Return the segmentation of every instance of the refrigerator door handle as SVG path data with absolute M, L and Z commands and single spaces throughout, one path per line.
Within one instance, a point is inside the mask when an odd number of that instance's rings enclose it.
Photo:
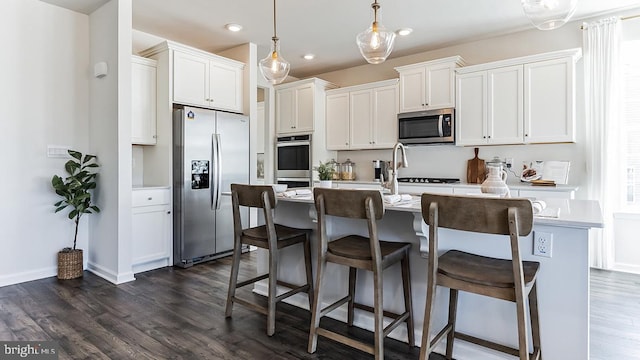
M 214 187 L 211 188 L 215 190 L 214 200 L 212 203 L 212 209 L 217 210 L 220 208 L 221 184 L 221 152 L 220 143 L 221 139 L 219 134 L 213 134 L 213 149 L 214 171 Z

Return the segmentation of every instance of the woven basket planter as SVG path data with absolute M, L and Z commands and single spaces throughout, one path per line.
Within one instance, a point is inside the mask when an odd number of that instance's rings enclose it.
M 67 252 L 62 251 L 58 252 L 58 272 L 57 279 L 73 279 L 78 278 L 83 276 L 83 252 L 81 249 L 78 249 Z

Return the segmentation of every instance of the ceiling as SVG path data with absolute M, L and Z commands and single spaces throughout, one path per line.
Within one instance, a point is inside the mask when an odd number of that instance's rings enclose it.
M 263 58 L 268 54 L 273 32 L 273 0 L 133 0 L 133 28 L 137 30 L 213 52 L 218 52 L 250 41 L 258 45 L 258 57 Z M 299 78 L 330 71 L 366 64 L 355 44 L 355 36 L 370 25 L 373 17 L 371 7 L 372 0 L 277 0 L 277 34 L 280 39 L 281 55 L 291 63 L 291 75 Z M 397 37 L 394 49 L 390 57 L 403 56 L 501 34 L 533 28 L 524 14 L 519 0 L 380 0 L 380 23 L 390 30 L 408 27 L 413 29 L 413 33 L 405 37 Z M 638 0 L 578 0 L 578 5 L 572 21 L 636 8 L 640 11 Z M 42 0 L 53 3 L 101 4 L 108 0 Z M 241 32 L 233 33 L 223 27 L 230 22 L 243 25 Z M 312 62 L 301 58 L 305 53 L 312 53 L 317 56 Z

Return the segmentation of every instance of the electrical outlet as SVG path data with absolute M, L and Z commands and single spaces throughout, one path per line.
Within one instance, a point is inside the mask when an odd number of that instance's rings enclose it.
M 534 232 L 533 237 L 533 255 L 552 258 L 553 234 L 546 232 Z
M 511 168 L 513 164 L 513 158 L 505 158 L 505 163 L 507 168 Z

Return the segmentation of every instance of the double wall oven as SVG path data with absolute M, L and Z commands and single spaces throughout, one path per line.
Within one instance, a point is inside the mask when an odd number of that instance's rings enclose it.
M 289 188 L 311 187 L 312 165 L 312 161 L 311 156 L 312 152 L 311 143 L 311 135 L 294 135 L 292 136 L 278 137 L 276 144 L 276 180 L 278 184 L 287 184 Z

